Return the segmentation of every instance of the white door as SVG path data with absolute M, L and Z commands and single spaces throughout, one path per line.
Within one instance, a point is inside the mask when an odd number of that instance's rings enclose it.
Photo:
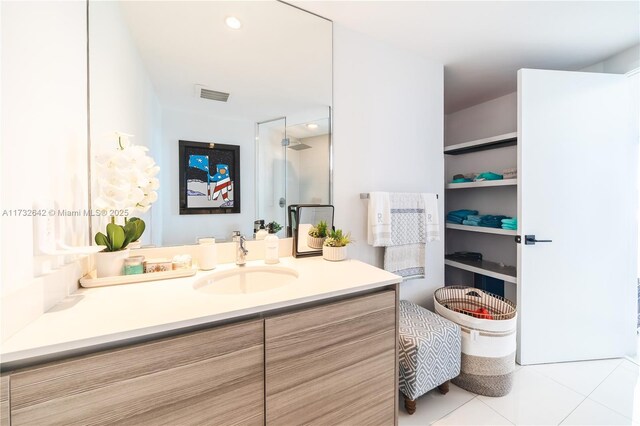
M 630 91 L 625 76 L 621 75 L 524 69 L 518 72 L 518 208 L 519 230 L 522 240 L 518 247 L 519 364 L 532 364 L 618 357 L 634 352 L 636 315 L 636 212 L 637 122 L 631 113 Z M 535 235 L 535 239 L 552 241 L 525 245 L 525 235 Z

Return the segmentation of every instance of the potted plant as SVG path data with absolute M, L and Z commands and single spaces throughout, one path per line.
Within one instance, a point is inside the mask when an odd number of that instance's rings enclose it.
M 343 234 L 342 229 L 338 229 L 330 232 L 323 244 L 323 259 L 331 261 L 340 261 L 346 259 L 347 255 L 347 245 L 352 242 L 350 233 Z
M 321 221 L 316 225 L 311 227 L 308 232 L 307 239 L 307 243 L 308 247 L 316 249 L 321 249 L 325 240 L 327 236 L 327 229 L 328 227 L 326 221 Z
M 96 256 L 96 263 L 97 277 L 99 278 L 122 275 L 123 264 L 125 259 L 129 257 L 129 252 L 128 245 L 136 235 L 138 231 L 135 222 L 129 221 L 126 225 L 122 226 L 114 223 L 109 223 L 106 227 L 106 235 L 99 231 L 95 236 L 95 240 L 96 244 L 106 246 L 106 248 Z
M 121 275 L 124 258 L 128 257 L 128 244 L 139 239 L 145 229 L 145 222 L 138 218 L 126 219 L 130 211 L 135 210 L 145 213 L 158 198 L 157 191 L 159 187 L 159 180 L 155 177 L 160 170 L 151 156 L 147 155 L 148 148 L 131 144 L 129 140 L 130 135 L 116 133 L 118 144 L 117 149 L 97 158 L 96 165 L 96 197 L 94 206 L 99 210 L 110 212 L 121 212 L 125 216 L 124 225 L 116 224 L 116 217 L 111 215 L 110 222 L 106 227 L 106 235 L 100 232 L 95 235 L 95 240 L 98 245 L 107 246 L 104 250 L 96 254 L 96 268 L 98 277 Z
M 266 225 L 266 229 L 267 228 L 269 234 L 276 234 L 282 229 L 282 225 L 274 221 L 271 222 Z

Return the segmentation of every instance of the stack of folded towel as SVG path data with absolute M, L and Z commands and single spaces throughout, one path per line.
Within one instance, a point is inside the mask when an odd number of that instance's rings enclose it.
M 452 179 L 451 183 L 461 183 L 477 181 L 501 180 L 503 179 L 503 175 L 488 171 L 489 172 L 462 174 L 455 174 Z
M 482 172 L 475 177 L 474 181 L 497 180 L 501 180 L 503 179 L 503 175 L 498 174 L 491 172 Z
M 506 218 L 501 220 L 502 225 L 502 229 L 513 230 L 517 230 L 517 218 L 513 217 L 514 218 Z
M 447 214 L 446 221 L 452 223 L 459 224 L 463 224 L 463 221 L 466 220 L 469 215 L 477 215 L 479 211 L 475 210 L 471 210 L 464 209 L 452 211 Z
M 507 216 L 501 215 L 483 215 L 480 219 L 478 226 L 484 227 L 495 228 L 501 228 L 502 224 L 502 220 L 507 218 Z
M 462 224 L 472 226 L 479 226 L 480 222 L 481 222 L 482 216 L 478 215 L 468 215 L 466 219 L 464 220 L 463 220 Z

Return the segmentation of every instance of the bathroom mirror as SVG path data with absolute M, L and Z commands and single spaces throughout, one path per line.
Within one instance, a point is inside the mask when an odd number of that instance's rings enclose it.
M 279 1 L 89 1 L 90 150 L 92 158 L 117 149 L 116 132 L 133 135 L 131 143 L 147 147 L 160 169 L 158 199 L 147 213 L 132 212 L 147 222 L 142 244 L 165 245 L 192 244 L 198 235 L 213 235 L 220 241 L 229 240 L 232 231 L 238 230 L 250 239 L 255 219 L 287 225 L 286 206 L 292 204 L 331 204 L 332 25 L 330 21 Z M 221 215 L 180 215 L 179 140 L 240 146 L 242 191 L 241 212 Z M 93 221 L 92 234 L 104 226 L 104 217 Z M 99 175 L 94 161 L 91 165 L 94 187 Z
M 326 226 L 326 232 L 333 230 L 334 212 L 334 207 L 331 205 L 309 204 L 305 205 L 292 205 L 288 208 L 291 226 L 291 232 L 293 237 L 294 257 L 318 256 L 322 254 L 322 246 L 323 238 L 310 235 L 309 231 L 312 227 L 318 230 L 318 226 L 322 221 Z

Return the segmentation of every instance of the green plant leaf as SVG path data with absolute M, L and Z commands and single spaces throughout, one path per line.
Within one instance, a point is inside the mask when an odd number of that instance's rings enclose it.
M 140 219 L 136 218 L 134 219 L 136 219 L 133 223 L 135 224 L 136 228 L 136 232 L 132 241 L 136 241 L 141 237 L 145 230 L 146 226 L 144 221 Z
M 105 251 L 107 251 L 107 252 L 111 251 L 111 245 L 107 237 L 107 236 L 100 232 L 98 232 L 95 236 L 95 241 L 97 245 L 103 245 L 107 247 Z
M 123 228 L 124 230 L 125 237 L 122 245 L 122 249 L 125 249 L 131 241 L 133 241 L 136 234 L 137 230 L 135 223 L 136 222 L 132 222 L 128 221 Z
M 124 244 L 125 236 L 125 232 L 123 227 L 119 225 L 109 223 L 106 228 L 108 238 L 111 242 L 112 251 L 118 251 L 122 249 Z

